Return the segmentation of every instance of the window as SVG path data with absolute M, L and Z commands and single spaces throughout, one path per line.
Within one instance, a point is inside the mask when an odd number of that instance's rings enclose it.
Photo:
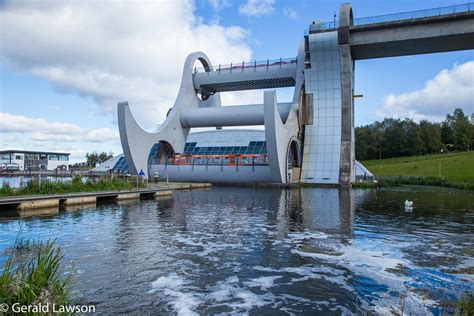
M 23 160 L 23 156 L 19 155 L 15 155 L 15 159 L 18 160 Z

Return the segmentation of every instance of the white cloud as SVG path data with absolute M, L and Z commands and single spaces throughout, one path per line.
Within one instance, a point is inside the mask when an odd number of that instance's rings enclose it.
M 470 61 L 460 65 L 456 65 L 451 69 L 445 69 L 441 71 L 432 79 L 428 81 L 422 89 L 396 95 L 390 94 L 384 98 L 383 103 L 377 108 L 377 115 L 381 118 L 388 117 L 403 118 L 407 117 L 418 121 L 423 119 L 427 119 L 433 121 L 440 121 L 444 118 L 446 114 L 450 113 L 457 107 L 463 108 L 466 113 L 474 113 L 474 61 Z
M 164 120 L 167 111 L 174 103 L 181 79 L 183 63 L 187 55 L 194 51 L 204 51 L 214 64 L 251 59 L 252 52 L 247 43 L 249 36 L 246 30 L 237 26 L 224 27 L 216 23 L 207 24 L 194 14 L 194 3 L 190 1 L 145 1 L 138 4 L 134 1 L 67 1 L 21 2 L 4 2 L 0 9 L 2 48 L 0 52 L 3 62 L 22 71 L 36 75 L 49 81 L 60 91 L 93 97 L 101 112 L 115 117 L 117 102 L 127 100 L 137 120 L 147 128 L 152 129 Z M 217 8 L 223 8 L 228 1 L 210 1 Z
M 294 20 L 298 19 L 298 13 L 295 9 L 287 7 L 286 6 L 283 10 L 283 14 L 287 17 L 292 20 Z
M 274 0 L 248 0 L 247 2 L 239 7 L 239 13 L 243 15 L 251 17 L 255 17 L 264 15 L 268 15 L 274 11 Z
M 84 129 L 77 125 L 68 123 L 50 122 L 40 118 L 31 118 L 20 115 L 14 115 L 7 113 L 0 113 L 0 131 L 2 144 L 10 142 L 13 143 L 18 139 L 18 134 L 24 134 L 30 141 L 41 142 L 57 141 L 66 142 L 90 142 L 101 143 L 111 141 L 118 141 L 119 137 L 118 132 L 109 128 L 89 129 Z M 12 135 L 5 136 L 3 133 L 15 133 Z
M 229 0 L 208 0 L 209 5 L 211 6 L 214 11 L 220 11 L 225 8 L 230 6 L 230 4 Z

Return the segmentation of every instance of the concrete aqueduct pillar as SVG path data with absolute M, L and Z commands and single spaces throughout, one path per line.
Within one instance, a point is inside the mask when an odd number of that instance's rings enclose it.
M 347 185 L 355 180 L 355 156 L 354 101 L 354 61 L 351 55 L 350 42 L 350 34 L 349 29 L 353 22 L 353 18 L 352 9 L 350 4 L 342 4 L 340 8 L 339 21 L 338 38 L 341 67 L 340 73 L 341 81 L 341 128 L 341 154 L 339 180 L 339 184 L 343 185 Z

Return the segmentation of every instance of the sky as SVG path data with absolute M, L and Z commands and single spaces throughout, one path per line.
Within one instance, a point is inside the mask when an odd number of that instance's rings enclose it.
M 117 124 L 117 103 L 127 100 L 138 123 L 148 130 L 154 130 L 164 119 L 169 108 L 173 106 L 181 79 L 183 63 L 188 54 L 195 51 L 204 51 L 214 65 L 256 60 L 295 57 L 305 31 L 313 20 L 332 21 L 342 2 L 321 0 L 238 0 L 78 1 L 71 0 L 55 1 L 18 1 L 0 0 L 0 149 L 14 149 L 70 152 L 72 162 L 83 161 L 86 153 L 94 151 L 122 153 Z M 355 119 L 357 127 L 388 117 L 440 121 L 456 107 L 461 107 L 469 115 L 474 112 L 474 50 L 455 52 L 357 61 L 355 67 L 355 93 L 365 95 L 355 101 Z M 377 1 L 373 0 L 355 0 L 351 2 L 355 18 L 462 4 L 468 1 L 420 0 Z M 232 105 L 263 102 L 263 91 L 256 91 L 222 93 L 222 105 Z M 292 98 L 292 88 L 277 90 L 278 101 L 286 102 Z

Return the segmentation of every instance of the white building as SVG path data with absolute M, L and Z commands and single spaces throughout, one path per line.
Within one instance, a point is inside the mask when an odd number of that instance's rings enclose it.
M 17 165 L 20 171 L 25 171 L 32 170 L 30 171 L 45 170 L 69 169 L 69 159 L 70 153 L 52 152 L 35 151 L 13 150 L 4 150 L 0 152 L 0 164 Z

